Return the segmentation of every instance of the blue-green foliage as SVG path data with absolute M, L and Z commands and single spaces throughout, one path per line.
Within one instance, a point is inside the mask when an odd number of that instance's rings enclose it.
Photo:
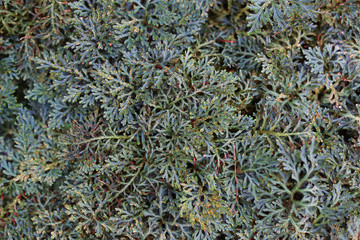
M 359 207 L 360 181 L 359 149 L 360 99 L 359 3 L 355 0 L 280 1 L 206 0 L 197 1 L 179 0 L 107 0 L 35 1 L 19 0 L 0 3 L 0 116 L 0 234 L 3 239 L 277 239 L 357 239 L 360 233 Z

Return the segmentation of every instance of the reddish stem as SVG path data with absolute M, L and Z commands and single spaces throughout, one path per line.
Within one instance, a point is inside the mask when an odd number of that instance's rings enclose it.
M 235 43 L 235 41 L 227 40 L 220 39 L 219 41 L 224 42 L 231 43 Z

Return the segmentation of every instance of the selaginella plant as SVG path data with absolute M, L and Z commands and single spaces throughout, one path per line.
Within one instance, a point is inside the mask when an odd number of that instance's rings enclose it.
M 67 1 L 53 0 L 6 0 L 0 3 L 0 135 L 0 204 L 0 233 L 4 239 L 328 239 L 358 239 L 360 233 L 359 198 L 360 168 L 359 157 L 360 87 L 360 2 L 355 0 L 302 0 L 298 1 L 272 0 L 71 0 Z

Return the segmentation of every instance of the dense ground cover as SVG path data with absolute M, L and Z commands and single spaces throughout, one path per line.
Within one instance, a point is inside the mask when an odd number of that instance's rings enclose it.
M 359 205 L 360 201 L 359 125 L 360 121 L 360 2 L 356 0 L 252 0 L 68 0 L 2 0 L 0 6 L 0 232 L 4 239 L 352 239 L 358 239 L 360 231 Z

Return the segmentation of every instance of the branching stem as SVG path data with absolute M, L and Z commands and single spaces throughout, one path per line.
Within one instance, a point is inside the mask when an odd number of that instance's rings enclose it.
M 114 198 L 116 198 L 121 194 L 130 186 L 140 173 L 145 163 L 145 161 L 143 161 L 140 166 L 139 168 L 135 174 L 131 179 L 121 190 L 117 192 Z

